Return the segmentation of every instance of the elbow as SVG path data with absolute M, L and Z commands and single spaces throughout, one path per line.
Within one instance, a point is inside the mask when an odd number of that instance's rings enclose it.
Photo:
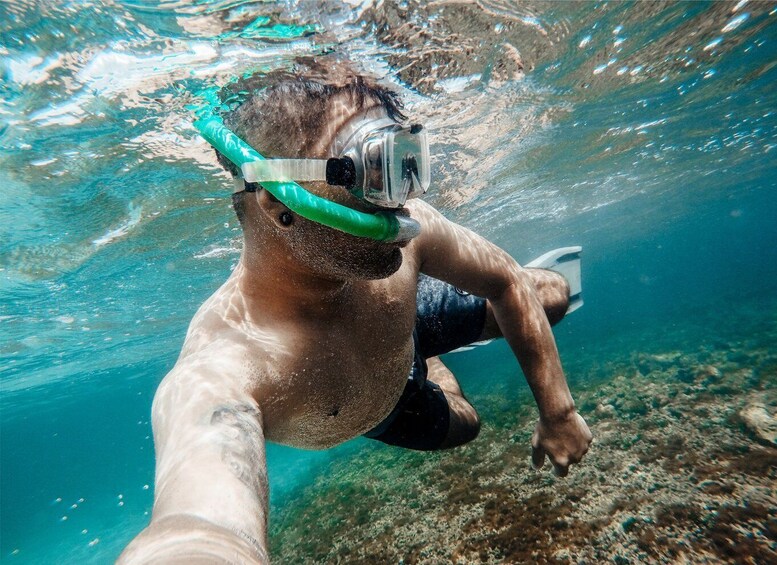
M 488 298 L 494 303 L 507 303 L 512 296 L 519 304 L 528 305 L 533 301 L 539 304 L 551 326 L 563 319 L 569 307 L 569 298 L 570 294 L 569 285 L 562 275 L 543 269 L 523 269 L 519 267 L 507 275 L 496 289 L 493 298 Z
M 516 264 L 514 268 L 502 272 L 500 277 L 492 284 L 489 294 L 486 298 L 494 303 L 505 301 L 516 294 L 523 295 L 527 293 L 531 288 L 531 281 L 526 270 Z

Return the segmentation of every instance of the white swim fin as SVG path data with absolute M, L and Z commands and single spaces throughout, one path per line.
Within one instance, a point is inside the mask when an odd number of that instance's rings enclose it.
M 566 314 L 573 312 L 583 305 L 582 294 L 581 271 L 581 259 L 580 255 L 582 250 L 581 246 L 572 246 L 556 249 L 548 252 L 528 263 L 524 266 L 528 268 L 541 268 L 551 270 L 560 274 L 566 279 L 570 287 L 570 296 L 569 305 Z

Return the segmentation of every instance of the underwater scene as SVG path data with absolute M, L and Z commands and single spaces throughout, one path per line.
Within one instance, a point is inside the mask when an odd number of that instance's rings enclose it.
M 620 2 L 349 0 L 345 2 L 208 0 L 14 1 L 0 2 L 0 560 L 4 563 L 112 563 L 149 521 L 154 497 L 154 451 L 150 419 L 153 392 L 177 359 L 189 322 L 200 305 L 225 281 L 239 260 L 243 235 L 230 203 L 231 182 L 193 126 L 195 93 L 249 72 L 289 67 L 297 57 L 338 53 L 400 93 L 410 116 L 426 125 L 430 137 L 432 186 L 424 199 L 448 217 L 493 241 L 523 264 L 555 247 L 583 246 L 583 306 L 553 328 L 572 396 L 595 437 L 589 453 L 564 479 L 529 465 L 537 406 L 508 345 L 499 340 L 443 356 L 483 423 L 478 438 L 463 447 L 430 453 L 405 450 L 360 438 L 323 452 L 267 446 L 270 491 L 269 552 L 275 563 L 777 563 L 777 88 L 777 2 Z

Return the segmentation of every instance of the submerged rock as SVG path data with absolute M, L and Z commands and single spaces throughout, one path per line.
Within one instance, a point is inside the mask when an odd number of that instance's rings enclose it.
M 682 355 L 679 351 L 674 351 L 665 353 L 657 354 L 651 356 L 653 360 L 666 367 L 673 365 L 680 361 Z
M 598 417 L 603 418 L 612 418 L 616 416 L 616 411 L 612 404 L 606 403 L 599 403 L 596 407 L 595 412 Z
M 758 438 L 772 445 L 777 445 L 777 418 L 774 412 L 769 410 L 763 403 L 752 401 L 740 411 L 739 414 L 748 430 Z
M 696 375 L 695 374 L 696 379 L 701 381 L 705 384 L 713 383 L 719 381 L 722 375 L 720 370 L 716 367 L 712 365 L 703 365 L 697 368 Z

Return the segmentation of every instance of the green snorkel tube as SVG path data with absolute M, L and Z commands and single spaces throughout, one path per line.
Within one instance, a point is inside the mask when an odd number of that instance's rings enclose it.
M 384 242 L 407 241 L 420 234 L 420 224 L 411 218 L 386 212 L 364 213 L 314 195 L 295 182 L 262 181 L 261 185 L 296 214 L 313 221 L 358 237 L 362 237 Z M 200 118 L 193 124 L 203 137 L 207 141 L 240 169 L 245 163 L 266 159 L 225 126 L 221 118 L 212 113 Z

